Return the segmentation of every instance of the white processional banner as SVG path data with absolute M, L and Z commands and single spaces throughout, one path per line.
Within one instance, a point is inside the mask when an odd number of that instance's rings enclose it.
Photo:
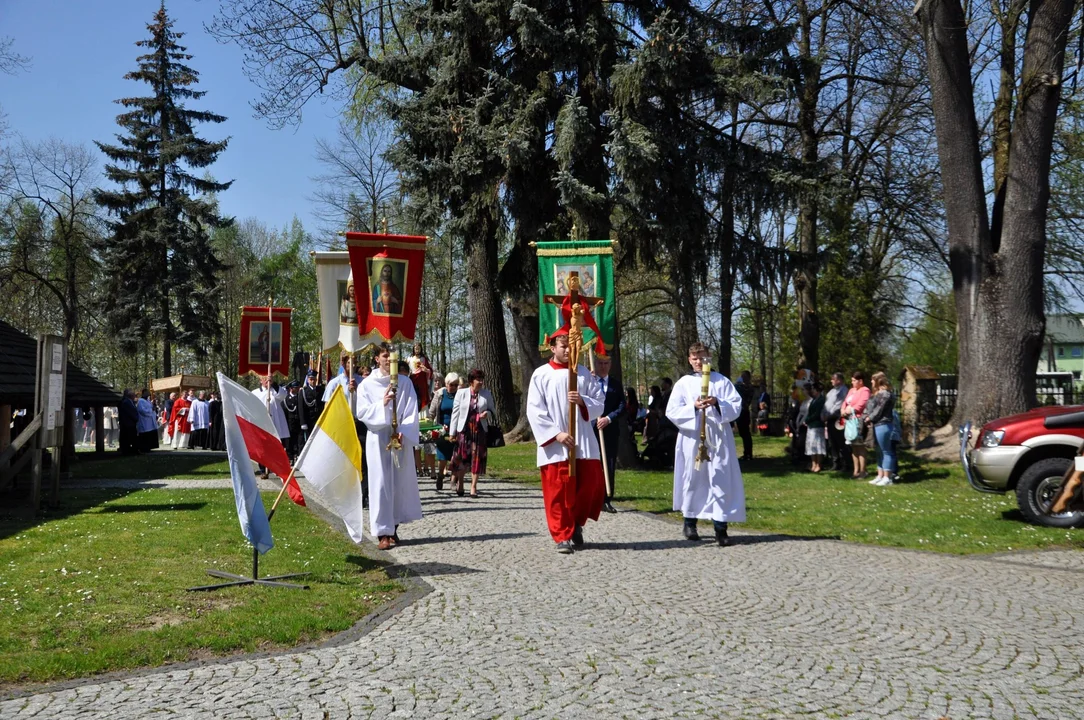
M 348 252 L 325 251 L 313 253 L 316 268 L 321 322 L 323 350 L 329 352 L 337 348 L 353 353 L 375 344 L 379 344 L 383 340 L 377 332 L 367 336 L 360 336 L 358 329 L 357 295 L 354 289 Z M 363 282 L 362 293 L 366 289 Z

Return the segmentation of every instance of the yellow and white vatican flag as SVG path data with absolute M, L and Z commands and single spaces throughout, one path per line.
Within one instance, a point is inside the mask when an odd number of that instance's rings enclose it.
M 361 471 L 362 453 L 345 393 L 334 393 L 326 405 L 294 467 L 321 502 L 343 520 L 351 538 L 359 544 L 363 539 L 363 499 L 361 487 L 362 475 Z
M 348 252 L 322 251 L 312 253 L 316 267 L 323 350 L 328 353 L 337 347 L 348 352 L 359 352 L 369 345 L 381 343 L 382 339 L 376 332 L 366 336 L 359 335 L 358 300 L 364 302 L 368 283 L 364 277 L 355 290 Z

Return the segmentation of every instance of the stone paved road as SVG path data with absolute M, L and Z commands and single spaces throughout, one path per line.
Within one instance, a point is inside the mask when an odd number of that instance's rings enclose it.
M 678 525 L 633 512 L 607 516 L 587 527 L 588 548 L 571 556 L 558 556 L 545 532 L 539 491 L 521 485 L 487 484 L 479 501 L 424 491 L 425 521 L 402 528 L 405 544 L 390 554 L 424 578 L 433 591 L 348 645 L 149 674 L 10 700 L 0 704 L 0 717 L 84 718 L 373 718 L 446 717 L 613 718 L 732 717 L 1067 718 L 1084 716 L 1084 651 L 1075 637 L 1084 625 L 1084 567 L 1079 553 L 1040 553 L 981 558 L 961 558 L 776 536 L 743 534 L 730 549 L 682 541 Z

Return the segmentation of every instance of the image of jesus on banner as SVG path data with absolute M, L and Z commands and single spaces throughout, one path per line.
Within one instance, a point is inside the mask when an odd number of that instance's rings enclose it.
M 401 316 L 403 312 L 403 301 L 407 271 L 408 261 L 393 258 L 370 259 L 370 281 L 372 309 L 374 314 Z

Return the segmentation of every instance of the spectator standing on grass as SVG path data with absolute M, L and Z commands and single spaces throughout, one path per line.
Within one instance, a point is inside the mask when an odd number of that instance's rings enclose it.
M 826 400 L 819 382 L 813 382 L 808 388 L 809 398 L 804 421 L 806 427 L 805 454 L 811 458 L 811 471 L 815 473 L 821 472 L 823 459 L 826 453 L 825 420 L 824 408 Z
M 895 398 L 888 377 L 882 372 L 877 372 L 871 378 L 872 394 L 865 409 L 865 420 L 872 428 L 872 434 L 879 451 L 877 476 L 869 483 L 878 486 L 888 486 L 894 484 L 894 479 L 898 471 L 896 452 L 898 441 L 895 436 L 894 410 Z
M 95 442 L 95 417 L 93 411 L 93 409 L 88 407 L 83 409 L 84 431 L 84 436 L 83 440 L 84 444 L 88 444 L 93 445 Z
M 134 392 L 126 387 L 123 392 L 123 399 L 119 409 L 120 440 L 119 441 L 121 455 L 135 455 L 139 453 L 136 447 L 138 413 L 134 398 Z
M 138 416 L 137 425 L 137 446 L 140 452 L 148 452 L 159 447 L 157 419 L 153 405 L 150 400 L 150 392 L 146 389 L 142 389 L 140 398 L 136 404 Z
M 832 471 L 848 471 L 853 474 L 851 459 L 845 440 L 841 418 L 841 410 L 848 390 L 843 373 L 837 371 L 832 374 L 831 381 L 832 387 L 824 393 L 825 401 L 824 410 L 827 435 L 827 449 Z
M 736 422 L 738 432 L 742 440 L 743 448 L 741 460 L 753 460 L 753 444 L 751 430 L 751 407 L 754 401 L 756 391 L 752 384 L 751 370 L 745 370 L 740 375 L 734 387 L 741 397 L 742 401 L 741 413 Z
M 846 420 L 852 417 L 858 419 L 859 429 L 858 436 L 853 440 L 846 441 L 851 449 L 854 470 L 852 476 L 856 479 L 861 479 L 868 476 L 866 469 L 869 429 L 864 420 L 864 414 L 870 398 L 870 389 L 865 386 L 864 372 L 856 371 L 852 375 L 850 389 L 847 393 L 841 408 L 841 417 Z
M 103 409 L 103 441 L 106 446 L 112 447 L 116 444 L 117 410 L 113 407 L 107 407 Z

